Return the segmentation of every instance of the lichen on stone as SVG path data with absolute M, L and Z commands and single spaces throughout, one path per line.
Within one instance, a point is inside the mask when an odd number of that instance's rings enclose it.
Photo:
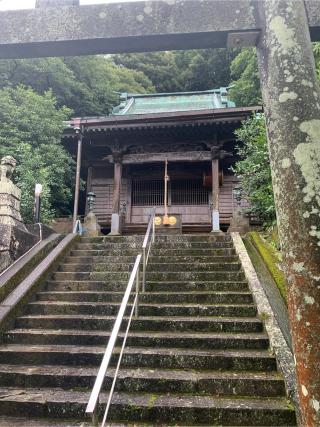
M 280 46 L 281 50 L 285 53 L 287 53 L 290 49 L 294 49 L 296 46 L 295 38 L 294 35 L 295 35 L 293 30 L 288 27 L 286 23 L 284 18 L 280 16 L 276 16 L 271 20 L 270 25 L 270 29 L 274 32 Z
M 294 100 L 297 99 L 298 96 L 297 93 L 293 92 L 294 91 L 288 92 L 289 91 L 284 91 L 284 92 L 280 94 L 279 98 L 279 102 L 284 103 L 282 102 L 286 102 L 290 100 Z M 285 87 L 284 90 L 286 89 Z

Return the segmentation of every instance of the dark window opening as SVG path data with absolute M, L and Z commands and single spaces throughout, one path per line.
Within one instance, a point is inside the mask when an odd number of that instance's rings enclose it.
M 168 182 L 168 199 L 169 205 L 209 205 L 209 192 L 207 188 L 203 186 L 203 183 L 201 179 L 191 179 L 187 180 L 173 180 Z M 164 203 L 164 180 L 152 180 L 132 179 L 132 206 L 162 206 Z
M 164 184 L 163 180 L 150 180 L 132 179 L 132 205 L 137 206 L 160 206 L 164 204 Z

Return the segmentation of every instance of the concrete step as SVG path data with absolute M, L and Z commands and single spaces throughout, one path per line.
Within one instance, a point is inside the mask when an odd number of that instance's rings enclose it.
M 183 262 L 190 263 L 199 263 L 203 262 L 208 263 L 222 263 L 237 262 L 239 261 L 237 256 L 216 256 L 212 255 L 194 256 L 181 256 L 177 255 L 173 260 L 165 256 L 154 256 L 150 255 L 148 264 L 157 263 L 165 263 L 169 264 L 177 262 L 179 263 Z M 136 256 L 110 256 L 91 256 L 68 256 L 65 260 L 66 263 L 81 264 L 109 263 L 116 262 L 130 263 L 134 263 Z
M 240 262 L 231 262 L 227 263 L 215 262 L 210 263 L 198 262 L 191 263 L 187 261 L 181 263 L 177 262 L 175 263 L 149 263 L 147 269 L 148 272 L 156 272 L 165 270 L 169 272 L 182 271 L 200 272 L 201 271 L 239 271 L 241 267 Z M 59 266 L 59 271 L 68 272 L 106 272 L 110 271 L 131 272 L 133 268 L 134 263 L 123 263 L 116 261 L 118 262 L 104 263 L 64 263 Z
M 153 245 L 150 256 L 166 256 L 170 255 L 170 257 L 181 256 L 234 256 L 237 254 L 233 248 L 221 249 L 206 249 L 196 248 L 198 249 L 190 248 L 181 249 L 176 248 L 172 249 L 167 248 L 165 249 L 155 249 Z M 140 247 L 138 250 L 135 248 L 132 249 L 128 248 L 112 248 L 112 252 L 110 249 L 99 250 L 95 249 L 72 249 L 70 252 L 70 256 L 83 256 L 87 257 L 96 256 L 132 256 L 136 257 L 138 253 L 142 252 Z
M 257 315 L 257 310 L 255 305 L 249 304 L 217 304 L 213 305 L 195 304 L 161 304 L 141 303 L 139 306 L 139 314 L 143 316 L 228 316 L 248 317 Z M 115 315 L 119 312 L 120 303 L 88 302 L 49 301 L 48 301 L 37 301 L 27 304 L 26 311 L 27 314 L 71 314 L 108 315 Z M 129 315 L 133 304 L 128 304 L 126 312 Z
M 173 241 L 162 242 L 157 240 L 152 246 L 152 250 L 163 249 L 185 250 L 186 249 L 204 249 L 202 250 L 209 249 L 228 249 L 233 248 L 233 243 L 231 240 L 227 241 L 214 241 L 210 242 L 204 241 L 184 241 L 177 243 Z
M 88 423 L 80 421 L 72 420 L 61 420 L 57 419 L 37 418 L 23 417 L 5 416 L 0 416 L 0 426 L 3 427 L 89 427 L 93 426 L 88 422 Z M 135 426 L 140 427 L 141 424 Z M 115 424 L 110 424 L 113 426 Z
M 162 242 L 173 242 L 178 245 L 181 242 L 230 242 L 231 240 L 231 236 L 226 234 L 222 235 L 218 235 L 212 234 L 208 233 L 210 234 L 196 234 L 168 235 L 162 235 L 156 234 L 155 243 Z
M 185 271 L 169 272 L 171 271 L 153 272 L 147 271 L 147 281 L 179 281 L 183 282 L 192 281 L 241 281 L 245 279 L 244 273 L 241 271 L 229 272 L 231 271 L 210 271 L 192 272 Z M 128 280 L 130 276 L 130 272 L 122 272 L 108 271 L 100 272 L 96 271 L 88 272 L 58 272 L 53 275 L 54 280 L 65 280 L 72 281 L 76 280 L 113 281 L 117 280 L 124 281 Z
M 218 371 L 170 370 L 160 369 L 154 370 L 145 368 L 137 369 L 124 368 L 119 371 L 116 387 L 116 391 L 125 392 L 133 391 L 143 393 L 191 393 L 197 395 L 241 396 L 270 397 L 285 396 L 285 389 L 283 379 L 277 372 L 242 372 L 234 371 L 222 372 Z M 61 388 L 67 390 L 85 388 L 90 388 L 94 382 L 97 372 L 97 367 L 80 366 L 34 365 L 30 366 L 3 364 L 0 368 L 0 382 L 2 387 L 21 387 L 25 388 L 42 387 Z M 103 389 L 107 391 L 110 389 L 115 372 L 115 368 L 110 368 L 107 373 Z
M 267 349 L 269 345 L 268 336 L 264 333 L 198 333 L 182 332 L 177 333 L 173 332 L 137 331 L 135 332 L 131 331 L 127 339 L 127 346 L 152 347 L 167 347 L 205 349 Z M 105 345 L 109 338 L 111 332 L 91 330 L 44 329 L 16 329 L 10 330 L 4 334 L 3 338 L 4 342 L 9 344 L 48 345 L 101 345 Z M 123 342 L 124 332 L 119 333 L 119 344 Z
M 173 242 L 178 245 L 181 242 L 209 242 L 222 241 L 231 242 L 231 236 L 226 234 L 225 235 L 203 234 L 192 234 L 170 235 L 156 234 L 156 242 Z M 114 242 L 130 242 L 134 241 L 136 242 L 143 241 L 144 236 L 112 236 L 90 237 L 81 237 L 81 243 L 91 243 Z
M 135 260 L 136 256 L 135 255 L 127 256 L 113 256 L 113 255 L 97 257 L 85 256 L 69 256 L 65 258 L 65 263 L 80 264 L 87 264 L 104 263 L 108 264 L 115 263 L 121 263 L 125 264 L 128 263 L 133 264 Z
M 128 282 L 127 280 L 123 281 L 114 281 L 106 282 L 102 280 L 75 280 L 71 281 L 67 280 L 48 280 L 45 285 L 44 290 L 51 291 L 105 291 L 112 292 L 112 291 L 125 293 L 124 292 L 127 286 Z
M 224 241 L 202 242 L 191 242 L 185 241 L 178 244 L 173 241 L 164 242 L 160 242 L 156 241 L 152 246 L 152 248 L 157 249 L 177 249 L 181 250 L 186 249 L 217 249 L 221 248 L 225 249 L 234 247 L 232 241 Z M 75 249 L 88 250 L 114 250 L 123 248 L 124 249 L 128 248 L 133 249 L 141 250 L 142 246 L 141 242 L 131 242 L 129 243 L 124 241 L 124 242 L 87 243 L 78 242 Z
M 194 349 L 174 348 L 128 347 L 123 355 L 121 367 L 138 367 L 152 369 L 181 369 L 214 370 L 259 371 L 275 371 L 277 367 L 275 358 L 267 350 L 261 349 L 252 350 L 248 349 L 198 350 Z M 28 346 L 24 345 L 8 344 L 0 347 L 0 364 L 49 365 L 65 365 L 69 366 L 84 365 L 99 366 L 106 346 L 38 345 Z M 117 358 L 120 348 L 115 348 L 111 361 L 112 367 L 117 362 Z
M 251 293 L 238 291 L 239 292 L 199 292 L 193 291 L 195 292 L 149 292 L 141 293 L 139 299 L 141 303 L 195 303 L 200 304 L 223 303 L 236 303 L 238 304 L 243 303 L 247 304 L 253 302 L 253 298 Z M 37 300 L 42 301 L 68 301 L 73 302 L 77 301 L 82 302 L 121 302 L 125 292 L 85 291 L 46 291 L 44 292 L 39 292 L 36 296 Z M 132 294 L 131 300 L 133 300 L 133 296 Z
M 146 291 L 151 292 L 182 291 L 186 292 L 190 291 L 195 292 L 201 292 L 205 291 L 212 292 L 224 292 L 222 291 L 239 292 L 248 291 L 248 285 L 246 281 L 228 281 L 230 282 L 214 281 L 209 282 L 205 281 L 188 281 L 186 282 L 170 281 L 161 282 L 148 280 L 146 284 Z M 71 281 L 63 280 L 50 280 L 46 282 L 45 290 L 50 291 L 109 291 L 124 292 L 129 281 L 111 281 L 111 282 L 87 280 L 75 280 Z
M 74 419 L 68 420 L 57 419 L 39 418 L 22 417 L 0 416 L 0 426 L 3 427 L 92 427 L 92 423 L 90 422 L 83 421 L 79 419 L 78 421 Z M 135 424 L 127 423 L 117 423 L 109 422 L 107 426 L 114 427 L 151 427 L 155 425 L 148 423 L 133 423 Z M 192 427 L 186 425 L 183 427 Z M 158 427 L 162 427 L 159 424 Z
M 163 317 L 159 316 L 155 317 L 139 316 L 138 319 L 133 318 L 130 331 L 158 331 L 189 332 L 262 332 L 263 325 L 260 319 L 253 317 L 196 317 L 192 318 L 188 317 Z M 26 329 L 40 328 L 51 329 L 71 329 L 98 330 L 111 331 L 115 321 L 115 316 L 69 315 L 58 315 L 26 315 L 16 318 L 15 327 Z M 126 321 L 124 321 L 122 327 L 124 330 Z
M 121 420 L 130 417 L 131 422 L 151 422 L 155 425 L 173 425 L 173 423 L 201 425 L 275 426 L 284 425 L 295 425 L 295 413 L 288 405 L 285 398 L 242 398 L 236 399 L 227 397 L 175 394 L 164 394 L 160 395 L 154 394 L 122 393 L 115 392 L 113 399 L 110 414 L 110 420 Z M 73 391 L 67 391 L 60 389 L 31 388 L 25 389 L 2 387 L 0 391 L 0 410 L 2 414 L 13 415 L 20 414 L 24 416 L 66 418 L 78 418 L 84 416 L 84 410 L 89 396 L 89 392 Z M 101 406 L 104 407 L 107 398 L 107 394 L 101 394 Z
M 124 272 L 129 273 L 132 271 L 134 263 L 111 262 L 111 263 L 81 263 L 82 264 L 74 263 L 63 263 L 58 266 L 58 271 L 65 272 Z

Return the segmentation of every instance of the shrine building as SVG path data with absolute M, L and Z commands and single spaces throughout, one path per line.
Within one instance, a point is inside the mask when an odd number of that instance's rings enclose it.
M 155 206 L 159 215 L 165 214 L 165 201 L 169 215 L 176 216 L 181 223 L 183 232 L 205 231 L 226 229 L 230 223 L 235 206 L 233 190 L 239 181 L 230 169 L 236 160 L 236 140 L 234 131 L 240 127 L 241 123 L 255 112 L 260 111 L 262 107 L 237 107 L 228 97 L 227 88 L 199 92 L 144 94 L 130 94 L 124 93 L 120 95 L 120 105 L 114 108 L 112 114 L 106 116 L 74 118 L 64 136 L 64 143 L 70 152 L 77 153 L 78 173 L 77 180 L 79 184 L 79 173 L 86 182 L 86 193 L 94 192 L 96 196 L 94 211 L 104 232 L 124 233 L 135 233 L 145 229 L 151 211 Z M 84 215 L 88 208 L 84 198 L 75 197 L 75 219 L 77 214 Z M 167 172 L 165 180 L 166 163 Z

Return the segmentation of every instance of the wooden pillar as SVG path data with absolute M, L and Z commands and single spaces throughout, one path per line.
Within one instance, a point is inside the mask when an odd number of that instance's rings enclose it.
M 75 186 L 74 200 L 73 219 L 73 229 L 75 226 L 75 224 L 77 220 L 78 212 L 79 197 L 80 185 L 80 174 L 81 164 L 82 144 L 82 134 L 79 130 L 78 136 L 77 155 L 76 173 Z
M 257 51 L 267 129 L 272 177 L 280 240 L 283 252 L 288 286 L 288 306 L 295 358 L 301 414 L 301 425 L 311 427 L 320 426 L 320 250 L 320 93 L 316 73 L 304 1 L 272 0 L 266 0 L 255 3 L 257 8 L 256 12 L 264 21 L 265 30 L 262 34 Z
M 120 206 L 121 188 L 122 170 L 122 160 L 121 155 L 118 153 L 113 155 L 114 163 L 114 180 L 113 197 L 112 208 L 111 231 L 111 235 L 117 235 L 121 234 L 121 229 Z
M 220 225 L 219 204 L 219 159 L 217 158 L 213 158 L 212 161 L 212 232 L 220 232 Z
M 122 164 L 118 159 L 114 164 L 114 181 L 113 196 L 112 213 L 116 213 L 119 214 L 120 210 L 120 198 L 121 188 L 122 168 Z

